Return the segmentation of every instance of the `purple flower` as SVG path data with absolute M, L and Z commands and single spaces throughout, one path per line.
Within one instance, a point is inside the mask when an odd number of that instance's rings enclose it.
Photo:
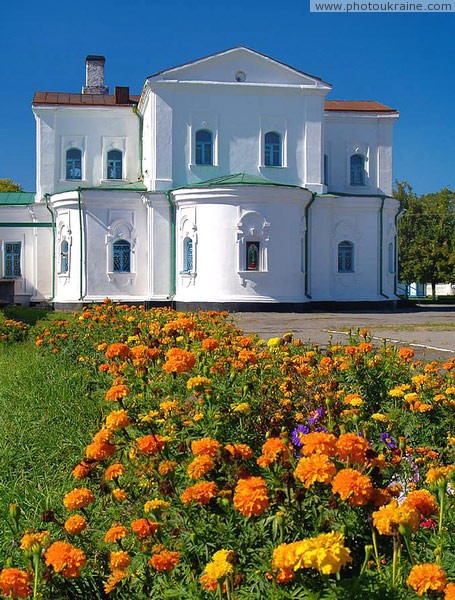
M 320 407 L 310 412 L 308 418 L 308 425 L 313 425 L 318 422 L 321 417 L 323 413 L 323 409 L 324 408 Z
M 395 439 L 386 432 L 383 432 L 380 437 L 382 441 L 389 449 L 393 449 L 397 447 L 397 443 Z
M 326 433 L 328 432 L 327 428 L 323 426 L 319 426 L 314 429 L 315 432 L 322 432 Z
M 301 447 L 302 445 L 301 436 L 302 436 L 309 433 L 309 428 L 303 425 L 298 425 L 293 431 L 291 435 L 291 439 L 293 444 L 296 446 Z

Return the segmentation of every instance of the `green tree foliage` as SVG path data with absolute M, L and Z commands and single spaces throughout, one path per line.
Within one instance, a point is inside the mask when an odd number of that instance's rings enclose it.
M 4 178 L 0 178 L 0 192 L 18 192 L 22 191 L 22 189 L 21 185 L 14 182 L 10 179 Z
M 406 182 L 397 182 L 394 196 L 399 200 L 406 211 L 399 224 L 399 279 L 407 283 L 415 282 L 431 284 L 433 298 L 435 298 L 435 287 L 437 283 L 449 283 L 455 281 L 455 192 L 445 188 L 436 193 L 426 194 L 419 197 L 413 193 L 411 186 Z

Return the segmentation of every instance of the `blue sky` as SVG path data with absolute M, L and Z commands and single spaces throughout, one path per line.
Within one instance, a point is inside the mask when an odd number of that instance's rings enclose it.
M 418 194 L 436 191 L 446 186 L 455 189 L 455 53 L 453 43 L 455 14 L 358 14 L 310 13 L 308 0 L 288 0 L 280 4 L 255 0 L 232 0 L 228 3 L 200 0 L 196 2 L 177 0 L 136 0 L 132 5 L 123 0 L 81 0 L 71 3 L 26 0 L 7 4 L 2 9 L 2 33 L 0 40 L 0 177 L 10 177 L 32 192 L 35 188 L 35 125 L 30 103 L 35 91 L 79 92 L 85 81 L 85 55 L 102 53 L 106 58 L 106 83 L 112 91 L 115 85 L 129 85 L 133 93 L 140 93 L 146 76 L 156 71 L 237 45 L 245 45 L 333 83 L 329 99 L 378 100 L 399 110 L 401 116 L 395 127 L 394 177 L 399 180 L 406 179 Z

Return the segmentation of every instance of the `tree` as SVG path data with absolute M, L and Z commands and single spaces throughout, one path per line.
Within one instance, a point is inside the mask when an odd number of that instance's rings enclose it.
M 448 283 L 455 280 L 455 193 L 447 188 L 435 193 L 418 196 L 414 194 L 410 185 L 406 182 L 398 182 L 395 192 L 395 197 L 400 200 L 402 206 L 406 211 L 399 224 L 399 278 L 407 283 L 415 282 L 431 284 L 433 300 L 436 296 L 435 289 L 437 283 Z
M 14 182 L 10 179 L 1 179 L 0 177 L 0 192 L 19 192 L 23 191 L 21 185 Z

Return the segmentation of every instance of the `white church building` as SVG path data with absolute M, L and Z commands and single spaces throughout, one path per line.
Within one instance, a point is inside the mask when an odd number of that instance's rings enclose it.
M 0 293 L 21 304 L 49 301 L 59 308 L 72 308 L 107 298 L 150 305 L 171 304 L 179 309 L 222 308 L 242 310 L 305 310 L 334 303 L 392 303 L 396 301 L 396 247 L 399 204 L 392 196 L 392 140 L 397 111 L 376 101 L 325 100 L 332 88 L 329 83 L 246 47 L 237 47 L 147 76 L 140 96 L 131 96 L 128 87 L 116 87 L 112 95 L 104 84 L 104 56 L 86 57 L 86 83 L 81 93 L 37 92 L 33 99 L 37 154 L 36 193 L 0 193 Z

